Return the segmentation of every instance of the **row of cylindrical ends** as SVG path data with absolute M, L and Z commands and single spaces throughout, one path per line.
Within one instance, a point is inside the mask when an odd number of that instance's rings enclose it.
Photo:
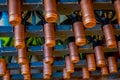
M 85 45 L 86 43 L 85 32 L 83 24 L 84 22 L 82 23 L 81 21 L 77 21 L 73 23 L 73 30 L 75 38 L 75 41 L 76 45 L 81 46 Z M 55 46 L 55 30 L 54 30 L 55 28 L 53 23 L 45 23 L 43 29 L 44 31 L 45 43 L 48 47 L 52 47 Z M 15 42 L 14 44 L 16 48 L 24 48 L 25 46 L 25 30 L 23 25 L 21 24 L 17 24 L 16 26 L 15 24 L 14 31 L 15 38 Z M 112 30 L 114 30 L 112 25 L 111 24 L 107 24 L 103 26 L 103 30 L 107 46 L 107 47 L 111 48 L 115 48 L 116 46 L 116 40 L 114 35 L 114 31 Z
M 85 30 L 84 29 L 82 22 L 78 21 L 78 22 L 73 23 L 73 30 L 75 38 L 75 44 L 78 46 L 82 46 L 86 44 Z M 45 40 L 45 45 L 49 47 L 54 47 L 56 43 L 55 40 L 55 28 L 53 23 L 46 23 L 45 25 L 44 23 L 43 29 Z M 106 44 L 108 48 L 116 48 L 117 46 L 116 39 L 114 33 L 114 29 L 112 25 L 113 24 L 107 24 L 105 25 L 104 25 L 102 29 L 103 29 L 103 31 L 105 38 Z M 25 28 L 21 23 L 19 26 L 18 24 L 15 28 L 14 26 L 14 34 L 15 40 L 14 45 L 17 49 L 22 48 L 26 47 L 25 46 Z
M 87 67 L 83 67 L 82 70 L 83 75 L 83 79 L 88 79 L 90 78 L 90 74 L 89 71 L 94 71 L 96 70 L 96 66 L 101 68 L 101 74 L 104 75 L 108 75 L 108 70 L 107 68 L 105 59 L 104 54 L 104 50 L 103 46 L 97 46 L 93 48 L 95 49 L 94 50 L 95 54 L 91 53 L 91 54 L 86 55 Z M 66 56 L 65 60 L 66 66 L 63 70 L 63 76 L 65 79 L 69 79 L 70 77 L 70 73 L 73 73 L 74 71 L 74 63 L 78 62 L 79 60 L 78 55 L 75 55 L 75 51 L 74 51 L 76 49 L 78 48 L 75 48 L 75 43 L 74 42 L 70 42 L 72 43 L 69 43 L 69 47 L 70 47 L 70 44 L 72 48 L 69 48 L 70 50 L 70 55 L 68 56 Z M 108 57 L 108 62 L 109 72 L 112 73 L 116 73 L 117 71 L 117 65 L 116 58 L 112 56 L 110 57 Z M 74 46 L 72 46 L 73 44 Z M 74 49 L 73 51 L 73 47 Z M 72 51 L 72 55 L 71 53 Z
M 88 54 L 86 58 L 87 58 L 87 67 L 82 67 L 82 75 L 83 79 L 89 79 L 90 77 L 90 71 L 95 71 L 96 70 L 96 66 L 94 56 L 94 54 Z M 101 69 L 101 74 L 102 76 L 106 76 L 110 74 L 117 73 L 117 67 L 116 58 L 114 56 L 108 57 L 108 69 L 106 65 L 102 67 L 100 67 Z M 74 63 L 71 62 L 70 56 L 66 56 L 65 59 L 65 68 L 63 68 L 63 78 L 66 79 L 70 79 L 71 77 L 71 73 L 75 72 L 74 71 Z M 45 63 L 45 61 L 43 61 L 44 66 L 43 67 L 43 75 L 44 79 L 50 79 L 52 74 L 52 65 L 50 64 Z M 109 72 L 108 70 L 109 67 Z
M 86 57 L 87 63 L 87 67 L 82 68 L 83 74 L 83 78 L 87 78 L 90 77 L 89 71 L 94 71 L 96 70 L 96 66 L 101 68 L 102 75 L 108 75 L 108 72 L 105 59 L 104 52 L 104 47 L 99 45 L 100 46 L 95 46 L 94 49 L 95 54 L 88 54 Z M 69 56 L 66 56 L 65 59 L 65 66 L 66 66 L 63 70 L 63 77 L 66 78 L 70 78 L 70 73 L 73 73 L 74 71 L 74 64 L 78 62 L 79 62 L 80 58 L 79 57 L 78 47 L 75 44 L 75 42 L 70 42 L 68 46 L 69 50 Z M 44 47 L 44 59 L 43 64 L 44 62 L 44 67 L 43 71 L 44 77 L 45 79 L 49 79 L 52 74 L 52 65 L 51 65 L 53 62 L 53 48 L 51 47 L 47 47 L 45 44 Z M 108 57 L 108 62 L 109 72 L 112 73 L 116 73 L 117 71 L 117 63 L 115 57 L 111 56 L 113 57 Z M 47 70 L 46 67 L 46 66 L 48 66 Z
M 0 61 L 0 76 L 3 77 L 2 80 L 11 80 L 11 78 L 10 73 L 11 75 L 10 70 L 7 69 L 7 67 L 6 62 L 4 58 L 1 58 Z M 31 76 L 29 62 L 27 60 L 24 65 L 23 63 L 21 66 L 21 74 L 24 76 L 24 80 L 31 80 Z
M 30 78 L 30 72 L 29 63 L 26 56 L 25 41 L 25 31 L 24 27 L 21 23 L 22 19 L 21 14 L 22 0 L 8 0 L 9 17 L 9 21 L 11 25 L 15 26 L 14 29 L 15 36 L 15 40 L 14 44 L 15 46 L 18 50 L 18 63 L 21 64 L 21 71 L 24 76 L 24 78 Z M 90 0 L 81 0 L 80 4 L 81 6 L 82 15 L 83 17 L 83 24 L 81 22 L 75 22 L 73 25 L 73 29 L 75 36 L 75 43 L 69 43 L 70 55 L 70 61 L 66 56 L 65 61 L 69 60 L 68 61 L 68 63 L 70 63 L 65 69 L 68 73 L 67 69 L 71 69 L 70 71 L 72 70 L 71 67 L 74 67 L 73 63 L 75 63 L 79 61 L 78 52 L 77 46 L 75 45 L 81 46 L 85 44 L 86 42 L 84 31 L 84 29 L 83 25 L 88 28 L 91 28 L 95 26 L 96 22 L 96 20 L 94 14 L 92 5 L 92 1 Z M 52 0 L 52 2 L 49 1 L 51 0 L 44 0 L 44 5 L 46 13 L 45 16 L 45 20 L 50 23 L 48 23 L 44 24 L 44 32 L 45 38 L 44 55 L 44 68 L 43 70 L 45 75 L 43 76 L 45 77 L 49 77 L 52 75 L 50 74 L 49 74 L 51 71 L 50 72 L 48 71 L 46 70 L 51 70 L 50 67 L 53 62 L 52 47 L 55 46 L 55 41 L 54 28 L 54 24 L 51 22 L 56 22 L 58 17 L 57 12 L 56 4 L 56 0 Z M 105 38 L 107 45 L 109 48 L 113 48 L 116 47 L 116 42 L 113 30 L 111 24 L 110 24 L 103 26 L 103 30 L 105 37 Z M 101 53 L 100 51 L 104 51 L 103 50 L 102 46 L 98 47 L 100 46 L 94 48 L 95 52 L 96 59 L 97 65 L 98 67 L 102 67 L 105 66 L 104 52 Z M 118 3 L 120 2 L 119 0 L 116 0 L 114 4 L 116 4 L 115 6 L 117 14 L 118 14 L 118 21 L 119 19 L 119 7 L 120 7 Z M 88 65 L 88 70 L 91 71 L 95 68 L 91 68 L 91 67 L 94 62 L 94 60 L 92 61 L 88 61 L 93 63 L 90 65 Z M 114 69 L 113 67 L 110 69 Z M 47 75 L 47 72 L 49 72 L 49 73 Z M 91 60 L 94 59 L 93 57 Z M 67 65 L 67 61 L 66 63 L 66 65 Z M 72 63 L 72 66 L 69 65 L 71 65 Z M 47 66 L 49 67 L 46 67 Z
M 87 58 L 87 62 L 88 66 L 87 67 L 88 71 L 92 71 L 96 70 L 96 64 L 97 66 L 97 67 L 101 67 L 101 70 L 105 71 L 104 70 L 104 69 L 106 66 L 105 58 L 104 53 L 104 47 L 99 45 L 100 46 L 95 46 L 94 49 L 95 54 L 95 58 L 94 59 L 94 54 L 88 54 L 86 58 Z M 75 63 L 79 62 L 80 58 L 79 59 L 79 54 L 78 47 L 76 46 L 74 41 L 70 42 L 69 42 L 68 46 L 69 52 L 70 55 L 65 58 L 66 65 L 66 69 L 63 70 L 68 70 L 69 73 L 72 72 L 70 73 L 74 72 L 74 63 Z M 50 76 L 52 75 L 52 71 L 51 67 L 52 69 L 52 64 L 54 60 L 53 55 L 53 47 L 49 47 L 45 45 L 44 46 L 44 61 L 43 59 L 44 66 L 43 70 L 44 76 L 44 78 L 50 78 Z M 27 56 L 26 52 L 27 52 L 25 48 L 21 49 L 18 49 L 18 63 L 22 65 L 26 64 L 27 60 L 26 56 Z M 112 73 L 116 72 L 117 68 L 117 64 L 114 58 L 113 57 L 113 61 L 109 61 L 111 60 L 110 56 L 108 59 L 109 66 L 110 64 L 109 69 L 111 74 Z M 114 66 L 112 65 L 115 64 Z M 51 71 L 46 71 L 49 70 Z M 115 69 L 114 67 L 115 65 Z
M 105 57 L 104 57 L 104 49 L 103 46 L 100 46 L 100 45 L 99 46 L 96 46 L 94 47 L 95 57 L 96 57 L 96 63 L 98 67 L 102 67 L 105 66 Z M 115 47 L 116 46 L 115 36 L 112 33 L 114 32 L 112 31 L 112 25 L 111 24 L 110 25 L 106 25 L 103 27 L 104 33 L 105 33 L 105 38 L 107 39 L 107 43 L 109 43 L 110 44 L 110 48 L 114 48 L 112 46 L 114 46 Z M 69 51 L 70 52 L 70 59 L 71 59 L 72 63 L 75 63 L 79 61 L 79 54 L 78 54 L 78 48 L 76 44 L 76 40 L 68 43 Z M 47 63 L 47 64 L 52 64 L 53 63 L 53 48 L 51 46 L 49 48 L 48 45 L 45 44 L 44 46 L 44 61 L 45 61 L 45 63 Z M 47 23 L 44 25 L 44 34 L 45 34 L 45 38 L 47 38 L 45 40 L 48 39 L 48 42 L 51 40 L 52 41 L 52 40 L 55 41 L 55 40 L 53 40 L 53 34 L 55 34 L 53 33 L 54 32 L 54 25 L 52 23 Z M 16 41 L 21 42 L 24 41 L 23 33 L 24 34 L 24 26 L 22 25 L 21 26 L 16 26 L 16 27 L 14 27 L 14 31 L 15 31 L 15 33 L 17 33 L 17 34 L 15 34 L 15 40 L 17 40 L 15 41 L 16 44 Z M 20 64 L 23 64 L 24 62 L 27 62 L 23 60 L 26 60 L 26 59 L 24 59 L 26 57 L 26 50 L 25 53 L 23 52 L 25 48 L 23 47 L 22 49 L 21 47 L 19 48 L 19 47 L 17 47 L 18 48 L 18 61 Z M 81 28 L 79 25 L 82 25 L 82 23 L 81 22 L 77 22 L 73 24 L 75 25 L 78 24 L 77 26 L 74 27 L 78 27 L 78 29 L 76 28 L 76 31 L 73 32 L 80 32 L 80 33 L 85 30 L 78 31 L 80 27 Z M 78 40 L 84 41 L 85 39 L 84 40 L 83 39 L 81 40 L 81 36 L 82 38 L 85 38 L 83 37 L 84 36 L 78 33 L 76 33 L 77 37 L 75 37 L 75 39 L 78 38 Z M 119 45 L 120 43 L 118 42 L 118 47 L 120 47 Z M 19 35 L 21 36 L 18 38 Z M 52 26 L 52 28 L 49 27 Z M 19 44 L 22 44 L 22 43 L 19 43 Z M 82 43 L 79 43 L 79 44 L 82 44 Z M 22 32 L 23 34 L 21 35 Z M 107 32 L 106 34 L 105 32 Z M 108 36 L 107 38 L 106 36 Z M 20 39 L 21 37 L 22 39 Z M 111 46 L 111 44 L 113 45 Z M 19 61 L 21 61 L 20 63 Z M 45 32 L 46 29 L 46 32 Z M 111 37 L 111 36 L 113 36 Z M 114 45 L 115 44 L 115 46 Z M 83 28 L 83 27 L 82 28 Z M 22 29 L 23 29 L 23 30 Z M 23 32 L 22 31 L 23 31 Z M 50 32 L 51 31 L 51 32 Z M 51 35 L 52 35 L 52 36 Z M 80 35 L 80 36 L 79 35 Z M 23 37 L 23 38 L 22 37 Z M 25 45 L 24 45 L 25 46 Z M 20 48 L 21 48 L 21 49 Z M 89 68 L 88 69 L 89 69 Z
M 108 71 L 106 65 L 104 54 L 104 47 L 102 46 L 98 46 L 94 47 L 95 56 L 94 58 L 94 54 L 89 54 L 86 56 L 87 60 L 88 67 L 87 65 L 87 67 L 82 69 L 84 73 L 86 69 L 87 70 L 89 70 L 85 72 L 88 74 L 83 73 L 84 76 L 89 75 L 89 73 L 88 75 L 89 71 L 93 71 L 96 70 L 96 64 L 97 66 L 97 67 L 101 67 L 102 75 L 107 75 L 108 73 Z M 65 79 L 66 77 L 70 78 L 70 73 L 73 73 L 74 71 L 74 63 L 75 63 L 79 62 L 80 58 L 79 60 L 78 48 L 75 44 L 75 42 L 70 42 L 68 46 L 69 47 L 69 51 L 70 55 L 65 57 L 66 68 L 63 69 L 63 75 Z M 51 47 L 47 47 L 45 44 L 44 47 L 44 57 L 43 64 L 44 64 L 43 68 L 44 66 L 43 71 L 44 77 L 45 79 L 49 79 L 52 74 L 52 70 L 53 56 L 53 48 Z M 109 69 L 110 73 L 114 73 L 117 72 L 117 65 L 115 57 L 109 57 L 108 59 Z
M 90 74 L 89 71 L 93 71 L 96 70 L 95 60 L 94 58 L 94 54 L 88 54 L 87 57 L 87 65 L 88 65 L 87 67 L 83 67 L 82 70 L 83 75 L 83 79 L 87 79 L 90 78 Z M 66 56 L 65 59 L 65 65 L 66 63 L 65 67 L 66 66 L 63 70 L 63 77 L 66 79 L 70 78 L 70 74 L 74 72 L 74 65 L 71 61 L 69 56 Z M 6 67 L 6 63 L 5 59 L 2 59 L 1 57 L 0 62 L 0 76 L 3 76 L 3 80 L 10 80 L 10 72 Z M 44 79 L 50 79 L 50 78 L 52 74 L 52 65 L 50 64 L 45 63 L 44 59 L 43 61 L 43 75 Z M 24 76 L 24 80 L 29 80 L 31 79 L 30 70 L 29 63 L 27 62 L 26 64 L 22 65 L 21 66 L 21 74 L 25 75 Z M 115 57 L 111 56 L 113 57 L 108 57 L 108 62 L 109 72 L 112 73 L 116 73 L 117 71 L 117 65 Z M 105 76 L 106 75 L 108 75 L 108 70 L 107 66 L 103 66 L 102 68 L 101 66 L 101 74 Z M 91 60 L 93 62 L 90 62 Z M 89 59 L 90 61 L 88 61 Z
M 95 27 L 96 21 L 94 15 L 92 4 L 92 1 L 90 0 L 81 0 L 80 2 L 81 8 L 83 15 L 83 23 L 81 21 L 77 21 L 73 23 L 73 32 L 74 30 L 75 41 L 76 45 L 81 46 L 85 45 L 86 43 L 85 33 L 83 25 L 84 24 L 85 27 L 89 27 L 89 28 L 94 25 Z M 25 46 L 25 31 L 24 27 L 21 23 L 21 10 L 22 0 L 8 0 L 9 16 L 9 20 L 10 24 L 11 24 L 16 27 L 14 27 L 14 31 L 15 39 L 14 46 L 19 49 L 20 48 L 24 48 Z M 55 30 L 54 24 L 49 22 L 50 21 L 54 21 L 54 20 L 56 17 L 57 16 L 56 11 L 56 0 L 52 0 L 52 2 L 48 0 L 44 0 L 44 4 L 46 13 L 45 18 L 49 23 L 45 23 L 44 26 L 43 31 L 44 29 L 45 44 L 49 47 L 51 47 L 55 46 L 55 33 L 53 32 L 55 32 L 54 28 Z M 107 46 L 107 47 L 111 48 L 115 48 L 116 46 L 116 40 L 114 35 L 113 26 L 111 24 L 107 24 L 103 26 L 103 30 Z M 120 1 L 118 0 L 117 0 L 113 3 L 117 5 L 115 7 L 117 12 L 119 16 L 119 19 L 120 17 L 120 15 L 119 15 L 120 11 L 119 9 L 120 7 L 120 3 L 119 5 Z
M 93 4 L 92 0 L 80 0 L 79 4 L 81 9 L 83 21 L 85 27 L 90 28 L 94 27 L 96 25 L 96 21 L 94 13 Z M 24 0 L 8 0 L 8 7 L 9 17 L 9 21 L 14 27 L 16 24 L 20 24 L 22 19 L 21 18 L 21 8 L 23 3 L 22 1 Z M 57 22 L 58 18 L 57 7 L 57 0 L 51 0 L 53 1 L 49 0 L 43 0 L 43 2 L 45 10 L 45 18 L 46 22 L 51 22 L 49 23 Z M 120 25 L 120 10 L 119 12 L 120 6 L 120 2 L 119 0 L 115 0 L 114 2 L 114 6 L 118 17 L 118 22 Z

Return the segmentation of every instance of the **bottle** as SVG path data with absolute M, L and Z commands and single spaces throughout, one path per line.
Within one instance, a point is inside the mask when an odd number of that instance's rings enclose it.
M 52 65 L 50 64 L 45 63 L 44 59 L 43 62 L 43 74 L 47 76 L 51 76 L 52 74 Z
M 105 38 L 106 44 L 108 48 L 116 48 L 117 45 L 114 33 L 113 29 L 114 31 L 112 24 L 107 24 L 103 26 L 103 31 Z
M 47 75 L 43 74 L 43 78 L 47 80 L 50 80 L 51 76 L 49 75 Z
M 66 71 L 66 68 L 64 68 L 63 71 L 63 78 L 66 79 L 70 79 L 71 75 L 71 74 Z
M 57 3 L 56 5 L 57 1 L 55 0 L 43 0 L 44 2 L 45 16 L 45 18 L 46 22 L 53 23 L 53 22 L 57 22 L 58 18 L 57 9 Z
M 83 79 L 89 79 L 90 78 L 90 74 L 87 67 L 83 67 L 82 70 L 82 75 Z
M 109 58 L 108 56 L 108 60 L 109 72 L 112 73 L 116 73 L 117 71 L 117 65 L 116 58 L 114 56 L 110 56 Z
M 80 5 L 82 13 L 82 17 L 83 23 L 86 28 L 92 28 L 96 25 L 96 21 L 95 17 L 94 12 L 92 1 L 93 0 L 81 0 L 80 3 Z
M 27 75 L 28 74 L 29 76 L 30 72 L 30 68 L 29 61 L 27 59 L 26 63 L 21 65 L 21 74 L 23 75 Z
M 47 47 L 45 44 L 44 46 L 44 59 L 45 63 L 50 64 L 54 63 L 53 62 L 53 48 L 51 47 Z
M 101 75 L 104 76 L 108 75 L 108 69 L 105 65 L 105 67 L 101 67 Z
M 31 80 L 31 74 L 26 74 L 28 75 L 22 75 L 24 76 L 24 80 Z
M 119 57 L 120 55 L 120 41 L 118 41 L 118 47 Z
M 87 54 L 86 56 L 87 62 L 88 71 L 95 71 L 96 69 L 96 65 L 94 55 L 92 52 L 91 54 Z
M 6 68 L 7 70 L 6 64 L 6 60 L 4 58 L 0 58 L 0 76 L 4 76 L 6 73 Z
M 118 23 L 120 26 L 120 0 L 114 0 L 114 6 L 118 19 Z
M 77 21 L 73 23 L 73 30 L 75 38 L 75 42 L 77 46 L 82 46 L 86 44 L 85 32 L 83 24 L 81 21 Z
M 21 65 L 26 64 L 27 60 L 27 53 L 26 48 L 22 48 L 24 49 L 18 49 L 18 63 L 21 64 Z
M 6 70 L 6 74 L 3 76 L 3 80 L 10 80 L 10 71 L 8 70 Z
M 25 46 L 25 36 L 24 25 L 20 24 L 18 26 L 17 24 L 14 28 L 14 36 L 15 42 L 14 40 L 14 45 L 17 49 L 22 48 L 26 47 Z
M 71 61 L 70 56 L 66 56 L 65 58 L 65 62 L 66 70 L 68 73 L 73 73 L 74 71 L 74 65 Z
M 22 18 L 21 11 L 22 4 L 22 0 L 8 0 L 8 4 L 7 2 L 8 6 L 9 19 L 9 23 L 13 26 L 15 26 L 21 23 Z
M 55 40 L 55 33 L 53 32 L 55 32 L 54 28 L 54 24 L 52 23 L 45 23 L 44 26 L 44 33 L 45 41 L 45 45 L 49 47 L 54 47 L 56 43 Z
M 104 53 L 104 47 L 100 45 L 96 46 L 94 48 L 95 55 L 97 68 L 98 67 L 102 67 L 106 66 L 105 58 Z
M 68 45 L 70 55 L 70 59 L 72 63 L 76 63 L 79 62 L 80 58 L 79 57 L 79 53 L 78 48 L 75 43 L 74 41 L 75 41 L 73 37 L 69 37 L 68 40 L 69 38 Z

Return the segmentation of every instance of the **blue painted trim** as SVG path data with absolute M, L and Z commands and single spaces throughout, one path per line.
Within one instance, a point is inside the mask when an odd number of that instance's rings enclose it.
M 78 2 L 78 0 L 58 0 L 62 3 L 69 2 Z
M 30 64 L 31 68 L 33 68 L 37 69 L 38 68 L 39 69 L 43 67 L 43 62 L 31 62 Z M 54 67 L 59 68 L 57 69 L 62 68 L 65 66 L 65 62 L 61 60 L 62 61 L 54 61 L 53 66 Z M 20 69 L 20 65 L 17 63 L 9 63 L 8 65 L 8 69 Z M 80 67 L 86 65 L 86 61 L 84 60 L 79 60 L 81 61 L 76 64 L 75 65 Z
M 24 0 L 24 3 L 40 3 L 44 0 Z
M 63 78 L 63 73 L 61 72 L 53 72 L 53 74 L 51 78 L 51 79 L 54 78 L 58 79 Z M 23 80 L 23 75 L 19 74 L 12 74 L 11 77 L 12 80 L 16 80 L 20 79 L 21 80 L 22 79 Z M 32 74 L 32 79 L 43 79 L 43 74 L 41 73 L 34 73 L 36 74 Z M 70 76 L 75 77 L 82 77 L 82 72 L 81 71 L 77 71 L 75 72 Z M 119 78 L 116 76 L 120 75 L 118 73 L 116 74 L 112 74 L 108 76 L 108 79 L 112 79 Z M 94 75 L 99 76 L 101 75 L 97 73 L 98 71 L 94 72 L 92 72 L 91 75 L 92 75 L 96 74 Z
M 0 0 L 0 4 L 5 4 L 7 1 L 8 0 Z
M 26 29 L 27 32 L 35 32 L 42 31 L 43 30 L 43 26 L 41 25 L 33 26 L 35 25 L 29 25 L 31 26 L 27 26 Z M 57 31 L 71 31 L 72 29 L 72 25 L 57 25 L 56 27 Z M 11 26 L 0 26 L 0 33 L 3 32 L 8 32 L 6 33 L 13 32 L 13 27 Z M 102 28 L 99 26 L 102 26 L 98 24 L 93 28 L 88 28 L 85 30 L 100 30 Z M 114 24 L 116 29 L 120 29 L 120 25 L 119 27 L 118 24 Z

